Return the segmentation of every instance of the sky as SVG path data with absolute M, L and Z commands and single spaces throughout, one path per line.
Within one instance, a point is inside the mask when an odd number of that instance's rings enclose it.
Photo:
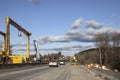
M 1 31 L 5 32 L 5 28 L 6 24 L 5 23 L 5 19 L 7 16 L 14 20 L 15 21 L 28 31 L 32 33 L 31 37 L 30 38 L 31 46 L 31 50 L 33 50 L 34 49 L 33 44 L 33 40 L 37 41 L 39 45 L 40 52 L 42 55 L 61 51 L 64 55 L 68 56 L 72 56 L 76 53 L 80 51 L 89 49 L 95 47 L 95 43 L 94 38 L 96 34 L 106 32 L 113 33 L 115 32 L 120 33 L 120 0 L 0 0 L 0 31 Z M 14 49 L 16 52 L 18 48 L 23 50 L 26 42 L 26 38 L 22 32 L 20 32 L 16 29 L 12 26 L 10 28 L 11 41 L 11 45 L 15 46 Z M 2 43 L 4 38 L 0 36 L 0 43 Z M 21 33 L 23 36 L 19 38 L 17 34 Z M 35 52 L 31 52 L 32 55 Z M 23 47 L 18 47 L 18 46 L 22 46 Z

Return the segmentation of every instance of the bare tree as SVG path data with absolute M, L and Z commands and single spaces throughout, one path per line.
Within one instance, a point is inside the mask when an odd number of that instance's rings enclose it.
M 111 34 L 107 33 L 103 33 L 101 34 L 97 34 L 95 38 L 96 42 L 96 47 L 98 48 L 94 49 L 91 49 L 80 52 L 76 54 L 76 56 L 78 60 L 81 64 L 97 63 L 101 64 L 100 63 L 102 63 L 104 65 L 108 66 L 112 69 L 116 69 L 120 71 L 120 34 L 116 33 Z
M 120 70 L 120 34 L 118 33 L 114 33 L 112 37 L 112 58 L 113 56 L 111 64 L 113 68 L 118 69 Z
M 107 33 L 103 33 L 105 34 L 100 34 L 96 35 L 96 45 L 98 49 L 100 49 L 102 57 L 102 61 L 103 65 L 106 65 L 111 67 L 111 68 L 120 70 L 120 49 L 119 51 L 120 47 L 120 34 L 118 33 L 109 34 Z
M 98 51 L 101 57 L 102 64 L 105 65 L 108 63 L 109 59 L 109 57 L 108 56 L 111 48 L 109 47 L 111 47 L 110 44 L 110 38 L 108 33 L 104 33 L 100 34 L 97 34 L 95 40 L 96 38 L 96 45 L 98 49 Z

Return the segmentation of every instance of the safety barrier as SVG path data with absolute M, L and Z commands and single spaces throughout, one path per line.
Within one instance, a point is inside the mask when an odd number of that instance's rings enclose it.
M 111 80 L 120 80 L 120 72 L 116 72 L 111 70 L 105 70 L 94 67 L 91 67 L 90 69 L 98 74 L 98 75 L 103 76 Z

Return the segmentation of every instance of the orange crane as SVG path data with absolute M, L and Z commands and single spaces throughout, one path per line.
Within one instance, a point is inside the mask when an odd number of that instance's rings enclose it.
M 0 31 L 0 34 L 4 36 L 4 54 L 2 51 L 1 53 L 4 57 L 5 55 L 5 64 L 6 62 L 15 63 L 22 63 L 23 57 L 25 57 L 28 61 L 30 57 L 30 39 L 31 33 L 30 33 L 18 24 L 10 18 L 8 17 L 7 16 L 5 20 L 6 22 L 6 33 Z M 12 56 L 10 52 L 10 25 L 14 26 L 17 30 L 23 32 L 27 37 L 27 43 L 26 52 L 25 56 Z M 8 59 L 9 59 L 12 58 L 12 62 L 9 61 Z

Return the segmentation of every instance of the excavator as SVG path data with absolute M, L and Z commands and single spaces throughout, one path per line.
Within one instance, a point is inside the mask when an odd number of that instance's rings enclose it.
M 26 30 L 21 26 L 11 19 L 12 18 L 6 17 L 5 22 L 6 20 L 6 32 L 5 33 L 1 31 L 0 30 L 0 34 L 4 36 L 4 49 L 1 53 L 0 51 L 0 55 L 2 55 L 3 60 L 3 64 L 19 64 L 25 62 L 25 63 L 30 61 L 30 39 L 31 33 Z M 22 32 L 26 35 L 24 36 L 27 36 L 27 41 L 26 54 L 23 56 L 21 56 L 17 55 L 19 56 L 14 56 L 11 54 L 10 47 L 10 25 L 11 25 L 17 29 L 17 30 Z

